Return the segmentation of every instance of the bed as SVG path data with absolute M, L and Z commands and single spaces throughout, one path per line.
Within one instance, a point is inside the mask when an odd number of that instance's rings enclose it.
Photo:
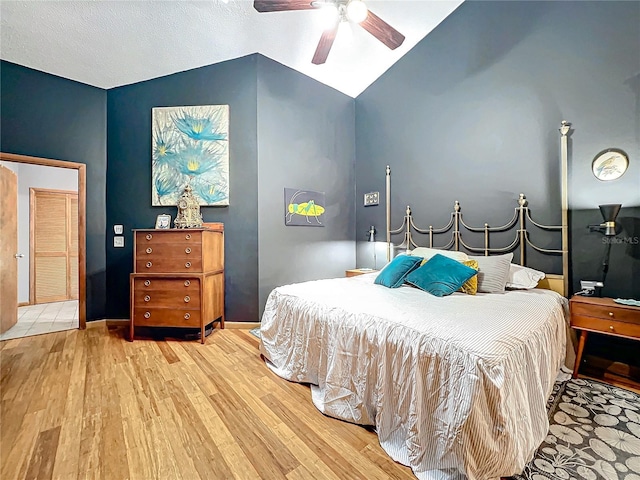
M 459 291 L 441 298 L 406 284 L 394 289 L 375 283 L 378 273 L 300 283 L 276 288 L 269 295 L 261 322 L 261 351 L 270 369 L 286 380 L 311 384 L 312 402 L 324 414 L 353 423 L 374 426 L 382 447 L 394 460 L 411 467 L 418 479 L 492 479 L 520 473 L 548 432 L 546 402 L 568 350 L 566 284 L 567 247 L 566 230 L 566 167 L 563 171 L 563 226 L 535 225 L 561 231 L 562 249 L 545 251 L 563 256 L 563 275 L 547 277 L 540 285 L 556 289 L 535 288 L 469 295 Z M 515 217 L 517 226 L 515 244 L 495 249 L 489 248 L 488 234 L 508 225 L 491 229 L 485 223 L 485 245 L 477 249 L 464 243 L 461 229 L 464 225 L 457 202 L 448 228 L 421 230 L 414 225 L 409 206 L 401 229 L 391 230 L 389 217 L 390 171 L 387 166 L 387 239 L 390 253 L 392 234 L 403 234 L 402 248 L 418 247 L 412 236 L 412 229 L 429 235 L 429 247 L 433 247 L 433 234 L 452 231 L 452 241 L 445 247 L 480 252 L 486 256 L 512 250 L 514 245 L 521 249 L 520 262 L 525 263 L 525 245 L 533 246 L 524 223 L 529 214 L 523 194 L 519 199 Z M 566 166 L 566 136 L 569 124 L 562 123 L 562 161 Z

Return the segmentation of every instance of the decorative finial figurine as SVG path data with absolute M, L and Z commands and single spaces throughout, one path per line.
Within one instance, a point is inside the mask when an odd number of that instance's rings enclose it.
M 522 207 L 523 207 L 527 206 L 527 202 L 526 196 L 522 193 L 519 194 L 518 204 Z
M 200 212 L 200 206 L 198 200 L 193 196 L 191 186 L 187 185 L 177 204 L 178 212 L 176 219 L 174 221 L 176 228 L 201 228 L 203 223 L 202 215 Z

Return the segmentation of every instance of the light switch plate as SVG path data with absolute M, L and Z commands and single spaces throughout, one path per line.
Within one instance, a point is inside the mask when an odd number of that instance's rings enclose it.
M 370 192 L 364 194 L 364 206 L 371 206 L 378 205 L 379 203 L 379 192 Z
M 123 233 L 123 225 L 114 225 L 114 231 L 115 235 L 122 235 Z
M 117 248 L 121 248 L 124 247 L 124 236 L 114 236 L 113 242 L 113 246 Z

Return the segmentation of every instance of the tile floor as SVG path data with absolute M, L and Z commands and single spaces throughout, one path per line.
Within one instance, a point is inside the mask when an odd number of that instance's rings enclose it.
M 25 306 L 18 308 L 18 321 L 14 326 L 2 334 L 0 334 L 0 341 L 17 338 L 65 330 L 76 329 L 79 327 L 78 305 L 78 300 L 67 301 Z

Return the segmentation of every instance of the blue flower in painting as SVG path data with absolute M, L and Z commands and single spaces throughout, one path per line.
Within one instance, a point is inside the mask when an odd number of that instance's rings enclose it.
M 225 201 L 228 197 L 227 186 L 221 183 L 198 182 L 194 185 L 194 189 L 198 196 L 204 200 L 207 205 L 211 205 Z
M 219 156 L 215 156 L 198 144 L 194 146 L 186 146 L 179 154 L 179 160 L 177 164 L 180 172 L 191 177 L 200 175 L 213 169 L 219 166 L 222 160 Z
M 212 118 L 197 117 L 182 111 L 182 116 L 173 118 L 174 126 L 181 132 L 194 140 L 219 141 L 228 139 L 226 133 L 218 130 L 218 125 Z
M 170 132 L 166 131 L 158 131 L 154 132 L 152 157 L 155 164 L 160 165 L 169 163 L 175 158 L 176 152 L 176 141 L 172 137 Z
M 158 196 L 158 203 L 162 204 L 162 198 L 177 192 L 181 184 L 180 175 L 176 172 L 168 168 L 164 168 L 155 174 L 154 181 L 155 190 Z

